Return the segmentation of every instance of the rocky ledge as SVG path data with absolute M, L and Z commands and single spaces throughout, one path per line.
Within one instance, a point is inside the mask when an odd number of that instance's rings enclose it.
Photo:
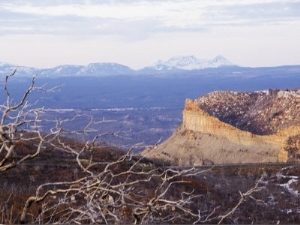
M 300 126 L 300 89 L 296 89 L 292 90 L 272 90 L 253 92 L 242 92 L 220 91 L 213 92 L 197 99 L 195 101 L 203 111 L 207 112 L 210 115 L 217 118 L 221 121 L 232 125 L 240 129 L 256 134 L 264 135 L 273 134 L 282 129 L 295 125 Z
M 213 92 L 194 100 L 186 100 L 183 115 L 183 122 L 168 140 L 157 146 L 146 149 L 142 154 L 146 157 L 172 164 L 183 165 L 191 165 L 214 164 L 280 162 L 295 161 L 300 161 L 300 92 L 298 88 L 293 90 L 273 90 L 253 92 L 242 92 L 220 91 Z

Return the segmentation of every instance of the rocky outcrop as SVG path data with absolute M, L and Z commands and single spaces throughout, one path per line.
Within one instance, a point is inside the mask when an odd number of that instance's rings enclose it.
M 195 101 L 202 110 L 224 122 L 232 125 L 240 129 L 256 134 L 264 135 L 273 134 L 282 129 L 295 125 L 300 126 L 300 92 L 297 88 L 293 90 L 272 90 L 253 92 L 243 92 L 221 91 L 212 92 L 197 99 Z
M 299 160 L 300 152 L 300 125 L 299 120 L 300 94 L 296 89 L 295 91 L 271 91 L 246 93 L 230 92 L 215 92 L 195 100 L 186 100 L 183 115 L 183 121 L 181 125 L 173 134 L 169 139 L 154 148 L 146 149 L 142 154 L 148 158 L 163 160 L 172 164 L 185 165 L 219 164 L 228 163 L 249 163 L 272 162 L 286 162 L 290 160 Z

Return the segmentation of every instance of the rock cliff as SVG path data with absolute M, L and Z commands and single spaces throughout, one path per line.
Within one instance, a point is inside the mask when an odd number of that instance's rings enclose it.
M 186 100 L 183 115 L 183 121 L 181 125 L 168 140 L 157 146 L 145 150 L 142 154 L 147 157 L 179 165 L 193 165 L 212 164 L 235 163 L 285 162 L 294 160 L 300 160 L 300 90 L 287 90 L 285 91 L 273 90 L 268 91 L 254 92 L 238 92 L 220 91 L 211 93 L 195 100 Z

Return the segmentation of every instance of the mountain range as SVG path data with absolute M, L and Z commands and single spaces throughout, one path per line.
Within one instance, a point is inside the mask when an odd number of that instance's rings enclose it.
M 87 110 L 84 114 L 94 113 L 93 109 L 111 109 L 120 108 L 124 111 L 95 111 L 100 121 L 103 117 L 119 122 L 108 123 L 106 129 L 102 123 L 101 128 L 104 132 L 117 130 L 126 134 L 129 138 L 117 140 L 116 143 L 129 146 L 141 142 L 151 145 L 161 139 L 165 139 L 171 135 L 173 130 L 180 124 L 183 105 L 186 98 L 196 98 L 207 93 L 218 90 L 245 91 L 252 91 L 274 89 L 300 88 L 300 65 L 271 67 L 259 67 L 255 68 L 234 66 L 228 66 L 220 56 L 212 60 L 207 60 L 206 65 L 210 64 L 211 68 L 199 69 L 192 69 L 201 64 L 195 58 L 196 57 L 175 57 L 165 62 L 160 61 L 151 67 L 140 70 L 134 70 L 128 67 L 114 63 L 96 63 L 85 66 L 75 65 L 63 65 L 46 69 L 40 69 L 0 63 L 0 86 L 2 86 L 6 75 L 11 74 L 17 67 L 17 74 L 9 80 L 9 91 L 15 102 L 23 96 L 24 92 L 31 84 L 31 78 L 34 73 L 38 75 L 35 85 L 47 90 L 57 87 L 56 91 L 52 92 L 37 91 L 30 94 L 28 101 L 35 103 L 35 107 L 43 107 L 51 109 L 74 109 Z M 0 96 L 0 102 L 7 102 L 5 91 L 2 87 L 3 92 Z M 165 65 L 164 70 L 159 70 L 158 65 Z M 72 126 L 80 126 L 80 120 L 78 124 L 74 123 Z M 65 117 L 74 116 L 67 113 Z M 137 109 L 132 111 L 126 109 Z M 151 111 L 149 108 L 156 109 Z M 125 139 L 129 142 L 124 143 Z
M 220 55 L 219 55 L 213 59 L 201 59 L 203 60 L 198 59 L 192 55 L 188 56 L 173 57 L 166 61 L 158 61 L 154 66 L 150 67 L 146 67 L 145 69 L 164 70 L 178 70 L 176 69 L 183 70 L 196 70 L 210 68 L 215 68 L 227 66 L 236 66 L 224 57 Z
M 154 73 L 159 73 L 171 71 L 174 72 L 179 71 L 192 71 L 205 69 L 209 68 L 230 67 L 237 66 L 226 59 L 226 58 L 220 55 L 212 59 L 197 59 L 195 56 L 191 55 L 189 56 L 185 56 L 173 57 L 166 61 L 159 60 L 156 64 L 144 68 L 139 70 L 134 70 L 127 66 L 121 64 L 115 63 L 92 63 L 85 66 L 77 65 L 61 65 L 53 68 L 43 69 L 39 69 L 31 67 L 22 66 L 18 66 L 6 63 L 0 63 L 0 74 L 8 74 L 17 69 L 18 75 L 27 76 L 31 76 L 35 74 L 46 77 L 78 76 L 98 76 L 121 75 L 135 75 Z

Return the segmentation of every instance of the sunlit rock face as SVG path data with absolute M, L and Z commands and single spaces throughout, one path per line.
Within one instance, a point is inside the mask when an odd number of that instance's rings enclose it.
M 147 157 L 167 162 L 171 164 L 184 165 L 190 165 L 240 163 L 253 163 L 276 162 L 299 161 L 300 157 L 300 94 L 299 90 L 287 90 L 283 91 L 275 90 L 257 92 L 241 92 L 219 91 L 208 94 L 195 100 L 186 100 L 183 112 L 183 121 L 181 125 L 168 140 L 157 146 L 145 150 L 142 154 Z

